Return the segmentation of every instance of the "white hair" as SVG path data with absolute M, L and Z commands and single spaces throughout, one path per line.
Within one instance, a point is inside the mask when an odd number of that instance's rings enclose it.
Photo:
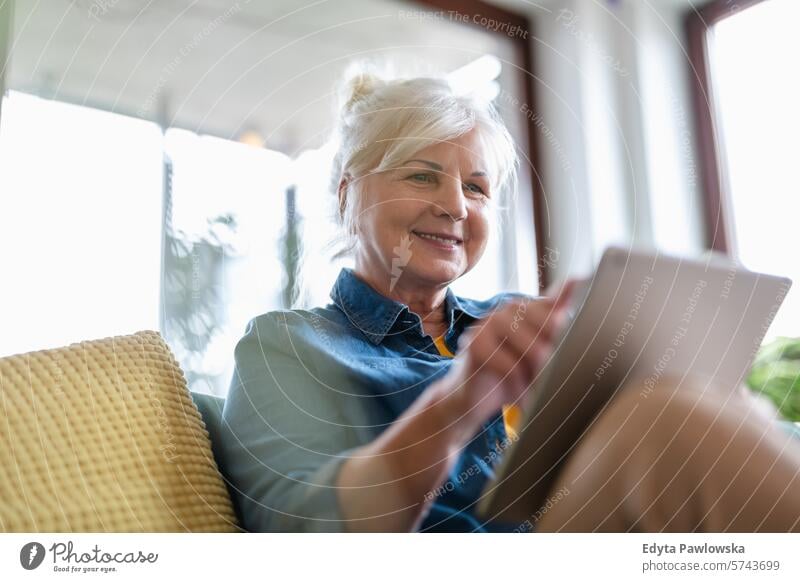
M 337 218 L 341 228 L 337 258 L 352 253 L 357 243 L 357 225 L 362 197 L 359 178 L 369 174 L 395 168 L 421 150 L 431 145 L 454 139 L 476 129 L 485 154 L 492 190 L 499 198 L 504 191 L 513 195 L 516 185 L 518 158 L 513 140 L 496 109 L 489 103 L 468 95 L 456 95 L 444 78 L 420 77 L 405 79 L 386 80 L 373 73 L 360 72 L 344 82 L 340 91 L 340 117 L 333 137 L 338 146 L 334 159 L 331 177 L 331 192 L 339 198 Z M 346 183 L 340 196 L 339 185 L 346 174 L 355 178 Z

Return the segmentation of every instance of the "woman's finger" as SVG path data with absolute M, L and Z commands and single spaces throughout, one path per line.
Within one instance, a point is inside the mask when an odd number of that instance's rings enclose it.
M 503 312 L 494 323 L 495 333 L 501 336 L 507 336 L 515 340 L 514 344 L 519 347 L 521 342 L 526 343 L 526 347 L 530 345 L 531 340 L 545 340 L 550 341 L 556 327 L 557 310 L 553 301 L 542 299 L 513 305 Z

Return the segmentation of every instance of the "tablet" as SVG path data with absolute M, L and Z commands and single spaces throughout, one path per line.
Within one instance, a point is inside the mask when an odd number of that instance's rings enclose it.
M 485 520 L 519 523 L 532 518 L 546 503 L 550 487 L 573 447 L 621 385 L 635 378 L 628 385 L 646 394 L 659 389 L 659 382 L 668 374 L 682 379 L 689 375 L 737 390 L 743 381 L 766 332 L 792 283 L 789 279 L 750 271 L 725 258 L 686 259 L 649 251 L 613 247 L 606 250 L 593 277 L 573 301 L 574 315 L 558 340 L 552 356 L 536 378 L 524 402 L 518 440 L 506 449 L 494 479 L 487 483 L 477 507 L 477 514 Z

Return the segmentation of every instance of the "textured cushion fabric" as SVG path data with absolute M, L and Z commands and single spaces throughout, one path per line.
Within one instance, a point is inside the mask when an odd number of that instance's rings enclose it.
M 208 433 L 186 386 L 183 374 L 158 332 L 144 331 L 131 335 L 84 342 L 57 349 L 0 358 L 0 532 L 32 531 L 39 532 L 237 531 L 231 502 L 213 457 Z

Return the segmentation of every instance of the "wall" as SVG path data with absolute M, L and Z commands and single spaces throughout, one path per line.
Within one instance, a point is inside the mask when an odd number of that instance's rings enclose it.
M 526 10 L 534 21 L 533 56 L 539 78 L 535 82 L 536 102 L 542 118 L 537 130 L 542 132 L 540 160 L 544 181 L 547 215 L 551 226 L 550 245 L 558 254 L 552 278 L 589 274 L 606 245 L 615 243 L 656 246 L 668 252 L 694 254 L 703 251 L 702 207 L 698 182 L 682 18 L 689 2 L 624 0 L 553 0 L 536 7 L 524 2 L 513 5 L 518 10 Z

